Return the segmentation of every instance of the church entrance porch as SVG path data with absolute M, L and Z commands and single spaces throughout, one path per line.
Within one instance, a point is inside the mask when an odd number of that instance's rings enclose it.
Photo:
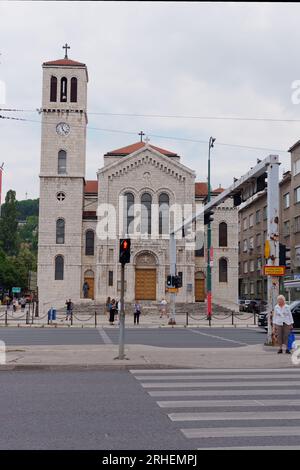
M 135 299 L 141 301 L 146 300 L 155 301 L 157 298 L 157 286 L 156 288 L 157 281 L 157 277 L 156 260 L 153 254 L 149 252 L 145 252 L 138 255 L 135 261 Z
M 90 270 L 89 270 L 85 272 L 84 277 L 84 285 L 85 283 L 88 285 L 87 296 L 86 298 L 94 300 L 94 272 Z

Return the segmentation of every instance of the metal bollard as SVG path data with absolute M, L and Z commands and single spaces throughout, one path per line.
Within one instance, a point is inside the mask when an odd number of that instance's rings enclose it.
M 187 327 L 189 323 L 188 318 L 189 320 L 189 314 L 190 313 L 186 312 L 186 325 Z
M 256 325 L 256 312 L 254 312 L 254 325 Z
M 7 314 L 8 316 L 7 308 L 5 311 L 5 326 L 8 326 L 8 321 Z
M 27 309 L 26 314 L 26 324 L 29 324 L 29 312 Z
M 71 326 L 73 326 L 73 310 L 71 310 Z
M 232 311 L 232 325 L 234 325 L 234 311 Z
M 97 326 L 97 313 L 95 310 L 95 329 Z

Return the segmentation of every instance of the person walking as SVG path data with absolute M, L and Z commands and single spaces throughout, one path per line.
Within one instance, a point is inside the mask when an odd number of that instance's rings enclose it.
M 168 319 L 169 316 L 167 312 L 167 301 L 164 299 L 162 299 L 160 303 L 160 318 L 161 318 L 165 315 L 166 315 Z
M 141 312 L 141 306 L 138 301 L 137 299 L 134 305 L 134 324 L 139 324 L 139 319 Z
M 66 321 L 69 320 L 71 320 L 73 312 L 73 304 L 71 300 L 71 299 L 67 300 L 66 301 Z
M 26 305 L 26 299 L 23 297 L 21 297 L 20 302 L 21 307 L 21 311 L 24 312 Z
M 278 354 L 281 354 L 283 352 L 282 348 L 283 344 L 286 348 L 286 354 L 292 354 L 288 348 L 288 338 L 289 334 L 293 327 L 294 320 L 289 307 L 286 303 L 285 297 L 283 295 L 279 295 L 277 299 L 277 303 L 274 309 L 273 322 L 275 326 L 275 331 L 277 335 L 277 339 L 279 346 Z
M 115 315 L 117 310 L 116 309 L 116 303 L 115 299 L 112 299 L 110 308 L 110 312 L 109 321 L 111 325 L 113 325 L 115 320 Z

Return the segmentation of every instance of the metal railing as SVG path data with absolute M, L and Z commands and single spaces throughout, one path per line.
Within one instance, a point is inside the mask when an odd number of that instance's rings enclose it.
M 252 320 L 253 321 L 253 325 L 257 325 L 257 319 L 258 313 L 254 312 L 249 315 L 246 317 L 244 317 L 244 314 L 239 313 L 232 311 L 226 315 L 222 316 L 218 314 L 214 314 L 210 317 L 207 316 L 207 314 L 203 314 L 199 316 L 196 317 L 191 314 L 188 312 L 186 312 L 186 321 L 185 325 L 188 326 L 189 324 L 189 319 L 191 319 L 200 322 L 204 322 L 208 323 L 211 327 L 214 322 L 219 323 L 217 322 L 230 319 L 232 320 L 227 323 L 232 325 L 232 326 L 236 325 L 235 319 L 238 319 L 243 322 L 244 321 Z

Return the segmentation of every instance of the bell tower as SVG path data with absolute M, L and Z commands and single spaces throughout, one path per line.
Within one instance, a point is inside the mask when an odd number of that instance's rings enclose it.
M 51 306 L 61 307 L 69 297 L 75 302 L 81 298 L 81 260 L 83 193 L 85 175 L 86 155 L 87 95 L 87 88 L 88 76 L 86 64 L 69 59 L 68 54 L 70 47 L 65 44 L 65 58 L 42 63 L 43 73 L 42 106 L 40 110 L 42 117 L 41 145 L 40 185 L 39 231 L 38 272 L 39 304 L 41 312 L 46 312 Z

